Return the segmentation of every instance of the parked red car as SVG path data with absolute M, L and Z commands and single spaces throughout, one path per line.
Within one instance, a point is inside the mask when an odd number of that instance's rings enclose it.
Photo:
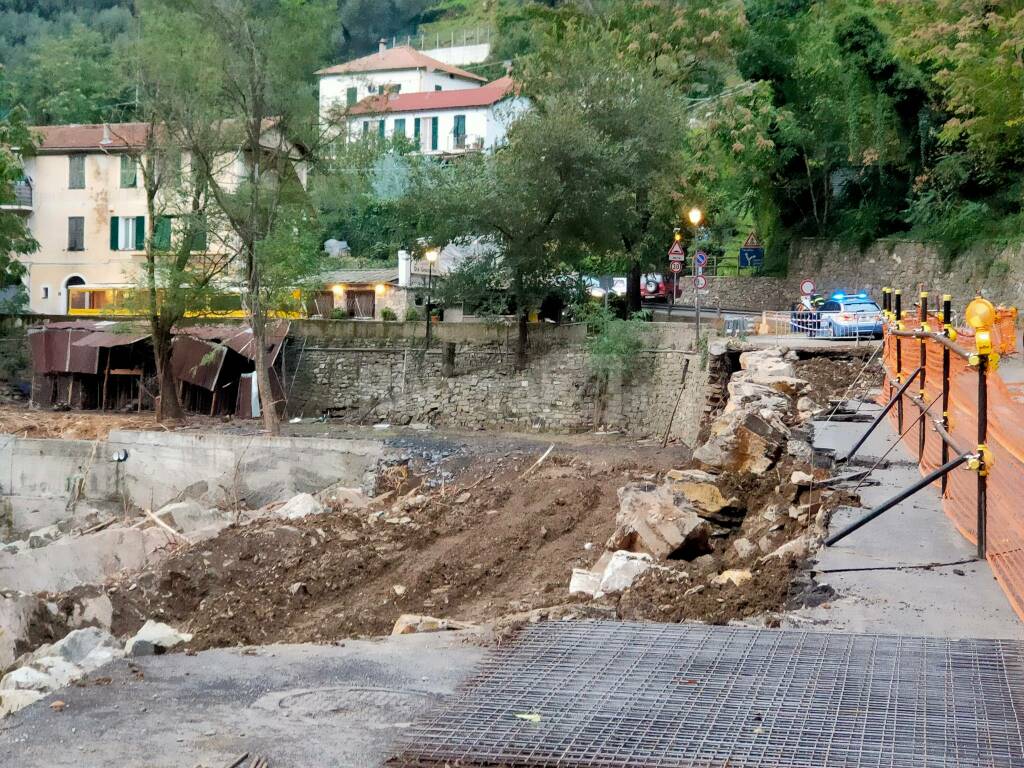
M 662 274 L 642 274 L 640 282 L 640 291 L 642 300 L 651 301 L 667 301 L 669 293 L 668 282 Z

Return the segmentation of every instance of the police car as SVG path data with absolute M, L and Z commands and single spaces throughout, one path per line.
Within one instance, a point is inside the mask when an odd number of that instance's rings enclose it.
M 817 308 L 818 322 L 817 336 L 857 338 L 872 337 L 881 338 L 883 331 L 883 320 L 880 307 L 864 292 L 849 294 L 842 292 L 835 292 Z

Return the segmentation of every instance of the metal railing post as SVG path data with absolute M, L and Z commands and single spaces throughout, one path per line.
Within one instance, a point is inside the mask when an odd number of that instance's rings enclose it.
M 921 373 L 919 380 L 919 397 L 922 401 L 926 401 L 927 350 L 927 339 L 922 337 L 919 344 Z M 928 292 L 920 291 L 920 309 L 919 316 L 922 330 L 926 333 L 930 332 L 927 321 Z M 922 418 L 919 424 L 918 447 L 919 463 L 923 462 L 926 437 L 925 422 Z
M 944 429 L 949 430 L 950 372 L 950 349 L 943 345 L 942 376 L 942 412 L 941 416 Z M 942 298 L 943 304 L 941 320 L 943 324 L 943 335 L 950 339 L 952 330 L 951 319 L 951 302 L 952 298 L 950 294 L 944 294 Z M 942 454 L 942 463 L 945 464 L 949 459 L 949 447 L 944 439 L 941 446 Z M 943 475 L 941 482 L 941 490 L 943 497 L 947 493 L 948 475 Z
M 987 408 L 987 371 L 989 363 L 989 354 L 980 354 L 978 368 L 978 423 L 977 434 L 979 465 L 977 471 L 977 552 L 979 559 L 985 559 L 987 550 L 987 480 L 988 468 L 986 460 L 987 456 L 987 423 L 988 419 Z
M 897 288 L 894 293 L 896 322 L 898 330 L 903 330 L 901 291 Z M 898 384 L 902 384 L 902 356 L 901 339 L 897 335 L 896 340 L 896 376 Z M 903 433 L 904 413 L 902 397 L 897 404 L 897 420 L 899 433 Z

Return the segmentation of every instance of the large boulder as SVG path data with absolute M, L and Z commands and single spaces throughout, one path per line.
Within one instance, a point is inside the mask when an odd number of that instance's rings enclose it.
M 94 671 L 115 659 L 121 658 L 124 654 L 120 644 L 110 633 L 96 627 L 89 627 L 72 631 L 59 641 L 36 650 L 32 655 L 33 661 L 45 657 L 57 657 L 77 666 L 87 673 Z
M 744 512 L 740 500 L 735 497 L 725 497 L 718 485 L 718 477 L 699 470 L 692 471 L 671 473 L 668 475 L 671 489 L 675 495 L 680 495 L 692 506 L 696 509 L 699 516 L 708 520 L 726 525 L 734 524 L 741 518 Z
M 156 514 L 158 518 L 186 536 L 193 541 L 199 541 L 214 537 L 222 530 L 231 524 L 231 518 L 229 514 L 216 508 L 211 508 L 192 500 L 187 500 L 169 504 L 161 508 Z
M 308 493 L 300 493 L 292 498 L 284 505 L 277 510 L 277 514 L 281 517 L 287 519 L 300 519 L 312 515 L 318 515 L 324 513 L 324 507 L 315 497 Z
M 684 498 L 673 493 L 669 485 L 658 486 L 648 483 L 634 483 L 619 489 L 618 494 L 620 505 L 616 520 L 618 527 L 607 542 L 606 548 L 613 551 L 645 552 L 658 559 L 677 557 L 689 558 L 709 551 L 710 527 Z
M 148 620 L 133 638 L 129 640 L 124 649 L 125 655 L 135 657 L 142 656 L 159 655 L 182 643 L 186 643 L 192 640 L 193 634 L 180 632 L 169 625 L 152 620 Z
M 740 354 L 739 362 L 742 370 L 749 371 L 752 375 L 773 378 L 779 377 L 796 378 L 796 371 L 792 361 L 788 360 L 786 352 L 782 348 L 775 347 L 767 349 L 750 351 Z
M 652 561 L 649 555 L 641 553 L 639 554 L 620 550 L 613 553 L 606 566 L 601 578 L 597 595 L 620 592 L 630 587 L 635 579 L 652 567 Z
M 707 468 L 723 471 L 761 475 L 773 465 L 781 447 L 787 440 L 789 432 L 785 425 L 771 413 L 737 410 L 722 415 L 713 422 L 709 439 L 694 451 L 694 458 Z

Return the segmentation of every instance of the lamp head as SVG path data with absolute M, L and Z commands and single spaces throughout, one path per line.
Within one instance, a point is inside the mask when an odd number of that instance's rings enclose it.
M 966 310 L 965 315 L 966 323 L 977 331 L 983 329 L 990 329 L 996 322 L 996 313 L 995 308 L 991 302 L 979 296 L 970 302 Z
M 433 248 L 425 251 L 425 258 L 429 263 L 433 264 L 437 262 L 439 258 L 440 252 L 438 248 Z
M 702 211 L 696 207 L 692 207 L 688 213 L 688 218 L 690 222 L 693 226 L 698 226 L 703 220 L 704 216 Z

